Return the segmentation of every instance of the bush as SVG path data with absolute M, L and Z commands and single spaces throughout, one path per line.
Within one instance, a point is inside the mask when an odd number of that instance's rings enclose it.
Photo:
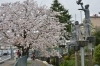
M 99 45 L 95 47 L 94 54 L 94 61 L 95 63 L 100 65 L 100 43 Z
M 55 65 L 55 58 L 51 58 L 50 61 L 51 59 L 51 64 L 54 65 Z
M 68 56 L 64 56 L 64 60 L 69 60 L 71 58 Z
M 59 64 L 61 65 L 59 66 L 75 66 L 75 61 L 73 60 L 65 60 Z
M 75 54 L 72 54 L 70 58 L 70 59 L 75 60 Z

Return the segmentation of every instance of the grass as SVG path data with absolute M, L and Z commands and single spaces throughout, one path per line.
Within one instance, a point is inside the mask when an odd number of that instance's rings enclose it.
M 27 62 L 27 66 L 29 66 L 33 63 L 30 61 L 29 61 Z

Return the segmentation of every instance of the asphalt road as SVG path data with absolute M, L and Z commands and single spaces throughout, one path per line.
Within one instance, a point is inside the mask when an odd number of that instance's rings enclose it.
M 8 63 L 12 61 L 8 60 L 10 59 L 10 56 L 8 55 L 6 56 L 4 56 L 0 57 L 0 66 L 8 66 Z
M 15 62 L 15 60 L 6 60 L 6 61 L 0 64 L 0 66 L 13 66 Z
M 1 61 L 10 57 L 9 55 L 5 56 L 1 56 L 0 58 L 0 62 Z

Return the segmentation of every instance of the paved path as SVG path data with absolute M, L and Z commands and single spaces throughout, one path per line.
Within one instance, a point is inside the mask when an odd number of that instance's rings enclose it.
M 44 61 L 44 62 L 37 59 L 35 60 L 33 60 L 31 65 L 29 66 L 53 66 L 51 65 Z
M 15 60 L 9 60 L 5 61 L 5 62 L 0 64 L 0 66 L 13 66 L 15 62 Z
M 0 58 L 1 58 L 0 62 L 0 66 L 13 66 L 16 60 L 14 59 L 15 60 L 10 60 L 10 56 L 3 56 L 1 57 Z
M 39 61 L 35 60 L 34 60 L 30 66 L 45 66 L 47 65 Z
M 39 59 L 33 60 L 31 60 L 30 57 L 27 61 L 31 62 L 31 64 L 27 66 L 51 66 L 53 65 L 49 65 L 47 62 L 38 60 Z M 5 62 L 0 64 L 0 66 L 13 66 L 16 61 L 17 60 L 9 60 L 5 61 Z

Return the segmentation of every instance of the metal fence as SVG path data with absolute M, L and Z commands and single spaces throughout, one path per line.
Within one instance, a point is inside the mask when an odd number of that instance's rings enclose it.
M 18 58 L 13 66 L 27 66 L 27 56 L 23 56 L 23 57 Z

